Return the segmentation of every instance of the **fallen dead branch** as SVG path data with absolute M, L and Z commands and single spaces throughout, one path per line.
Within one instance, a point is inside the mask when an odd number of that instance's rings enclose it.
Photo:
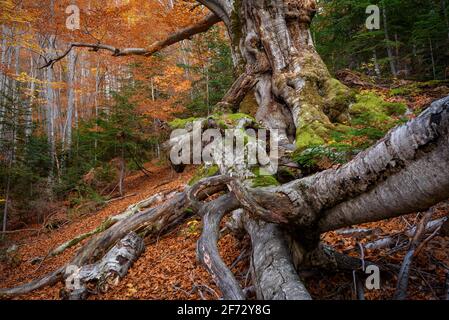
M 118 284 L 119 280 L 125 276 L 128 270 L 141 254 L 144 249 L 143 239 L 133 232 L 131 232 L 117 243 L 98 263 L 80 267 L 69 265 L 66 268 L 65 272 L 70 274 L 65 280 L 66 286 L 61 292 L 62 299 L 75 300 L 86 299 L 90 292 L 103 293 L 107 291 L 110 286 L 114 286 Z M 92 285 L 94 289 L 90 289 Z
M 49 256 L 55 256 L 60 254 L 66 250 L 74 246 L 84 240 L 94 235 L 102 232 L 106 230 L 116 223 L 140 211 L 145 208 L 147 208 L 168 199 L 174 194 L 172 193 L 168 194 L 164 195 L 165 194 L 158 193 L 133 205 L 129 206 L 125 211 L 115 216 L 105 219 L 98 227 L 91 231 L 83 234 L 79 235 L 72 239 L 67 241 L 51 251 L 50 250 Z
M 13 288 L 0 290 L 0 296 L 12 296 L 27 293 L 69 278 L 72 273 L 67 271 L 68 265 L 73 272 L 86 265 L 93 264 L 102 258 L 108 249 L 113 246 L 131 232 L 138 232 L 152 225 L 152 233 L 156 234 L 168 224 L 172 224 L 176 221 L 182 221 L 189 213 L 186 211 L 188 202 L 185 193 L 176 193 L 171 199 L 160 205 L 153 208 L 138 211 L 138 206 L 133 206 L 131 211 L 127 211 L 115 217 L 118 221 L 101 233 L 92 239 L 78 251 L 74 258 L 66 265 L 42 278 Z
M 113 198 L 106 201 L 104 202 L 106 203 L 110 203 L 116 201 L 117 201 L 131 197 L 138 195 L 136 194 L 138 193 L 134 193 L 126 195 L 119 197 Z
M 402 233 L 383 238 L 364 244 L 364 248 L 370 250 L 380 249 L 390 247 L 395 244 L 398 240 L 399 236 L 403 235 L 408 238 L 412 238 L 416 231 L 416 226 L 406 230 Z M 447 221 L 447 217 L 443 217 L 435 220 L 433 220 L 427 223 L 425 231 L 424 230 L 425 234 L 431 233 L 438 229 Z
M 416 228 L 416 230 L 412 240 L 410 244 L 409 249 L 405 256 L 398 276 L 398 280 L 396 290 L 393 299 L 398 300 L 402 300 L 406 299 L 407 295 L 407 291 L 409 279 L 410 267 L 416 252 L 420 245 L 427 225 L 435 210 L 429 210 L 425 214 Z

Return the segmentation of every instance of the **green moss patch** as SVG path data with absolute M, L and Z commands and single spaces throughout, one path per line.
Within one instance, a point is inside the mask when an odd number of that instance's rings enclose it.
M 392 103 L 384 100 L 373 92 L 367 92 L 356 95 L 356 103 L 351 106 L 350 113 L 353 118 L 352 125 L 367 125 L 382 129 L 390 128 L 397 124 L 398 120 L 396 117 L 404 114 L 408 107 L 402 103 Z
M 303 126 L 297 130 L 296 141 L 296 148 L 300 150 L 303 150 L 310 146 L 321 145 L 325 143 L 325 141 L 317 132 L 320 130 L 316 130 L 310 125 L 306 126 Z
M 218 113 L 211 115 L 207 118 L 197 118 L 193 117 L 184 119 L 177 118 L 168 123 L 171 129 L 183 129 L 188 125 L 196 121 L 203 121 L 207 119 L 212 119 L 216 121 L 220 128 L 227 129 L 225 128 L 231 127 L 231 128 L 236 126 L 240 120 L 244 119 L 248 119 L 255 122 L 255 119 L 249 115 L 243 113 L 227 114 Z
M 440 86 L 449 86 L 449 80 L 430 80 L 432 81 L 420 82 L 412 82 L 390 90 L 389 95 L 392 96 L 412 96 L 417 95 L 421 93 L 425 90 L 433 89 Z
M 325 103 L 325 112 L 332 120 L 344 123 L 347 122 L 348 118 L 346 113 L 351 103 L 355 102 L 356 96 L 355 91 L 346 86 L 339 81 L 333 78 L 331 78 L 326 84 L 327 97 Z
M 280 185 L 280 184 L 276 178 L 272 175 L 267 174 L 262 168 L 257 168 L 252 169 L 252 171 L 255 175 L 256 176 L 250 179 L 249 178 L 252 187 L 256 188 L 257 187 L 261 187 L 276 186 Z
M 309 106 L 301 112 L 302 125 L 297 131 L 296 151 L 291 156 L 293 161 L 297 162 L 305 174 L 314 172 L 332 167 L 333 165 L 345 163 L 361 151 L 371 146 L 384 136 L 389 129 L 407 120 L 403 116 L 407 109 L 405 104 L 388 102 L 373 92 L 363 92 L 354 96 L 354 102 L 349 109 L 351 117 L 346 124 L 330 123 L 324 119 L 317 109 Z
M 211 177 L 215 175 L 219 172 L 219 168 L 217 165 L 207 166 L 202 166 L 198 169 L 197 170 L 195 174 L 188 183 L 188 185 L 192 186 L 193 185 L 199 181 L 204 178 Z
M 202 118 L 198 118 L 193 117 L 184 119 L 177 118 L 168 123 L 171 129 L 175 130 L 176 129 L 182 129 L 186 127 L 188 125 L 186 124 L 192 123 L 196 121 L 202 120 Z

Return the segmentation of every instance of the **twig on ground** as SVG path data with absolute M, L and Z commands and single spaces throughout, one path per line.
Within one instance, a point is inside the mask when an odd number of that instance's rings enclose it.
M 120 200 L 127 198 L 132 197 L 137 195 L 137 193 L 133 193 L 131 194 L 130 194 L 114 198 L 113 198 L 104 202 L 107 203 L 105 204 Z
M 415 253 L 418 248 L 420 244 L 427 225 L 434 212 L 433 208 L 426 212 L 416 228 L 416 232 L 410 244 L 409 249 L 405 256 L 398 276 L 398 280 L 396 290 L 394 294 L 393 299 L 398 300 L 402 300 L 406 299 L 407 295 L 407 291 L 409 278 L 410 269 Z
M 7 231 L 9 230 L 4 231 L 0 231 L 0 234 L 11 234 L 23 232 L 35 231 L 36 232 L 40 231 L 42 229 L 36 229 L 30 228 L 28 229 L 23 229 L 15 230 Z
M 439 232 L 441 228 L 441 226 L 440 226 L 430 235 L 424 240 L 422 242 L 418 247 L 415 252 L 414 257 L 418 256 L 420 252 L 430 240 L 434 238 Z

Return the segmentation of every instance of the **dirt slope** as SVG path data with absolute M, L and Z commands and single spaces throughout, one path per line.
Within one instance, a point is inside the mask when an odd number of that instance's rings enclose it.
M 108 299 L 199 299 L 202 295 L 206 298 L 216 297 L 210 276 L 196 263 L 195 252 L 195 245 L 199 235 L 200 226 L 198 221 L 191 221 L 173 231 L 167 236 L 148 246 L 143 254 L 130 271 L 126 279 L 107 294 L 95 298 Z M 99 211 L 76 219 L 71 223 L 53 231 L 39 234 L 32 232 L 24 232 L 11 236 L 8 242 L 17 244 L 19 248 L 16 262 L 12 264 L 0 263 L 0 287 L 10 287 L 34 279 L 54 270 L 63 265 L 68 261 L 86 240 L 56 257 L 46 259 L 41 263 L 30 263 L 37 257 L 45 257 L 50 250 L 80 234 L 93 229 L 109 216 L 115 215 L 123 211 L 130 205 L 159 192 L 171 191 L 183 186 L 192 176 L 191 170 L 181 174 L 176 174 L 168 167 L 146 165 L 152 173 L 150 178 L 139 172 L 126 179 L 126 187 L 127 193 L 136 195 L 112 202 Z M 61 284 L 51 288 L 46 288 L 21 297 L 21 299 L 58 299 Z M 230 236 L 226 236 L 221 242 L 226 259 L 232 264 L 233 256 L 238 256 L 238 243 Z M 194 286 L 200 289 L 189 293 Z

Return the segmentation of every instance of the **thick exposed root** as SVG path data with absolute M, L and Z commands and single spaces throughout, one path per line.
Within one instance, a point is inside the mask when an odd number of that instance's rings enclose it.
M 311 300 L 311 296 L 301 281 L 293 265 L 288 247 L 282 231 L 279 226 L 261 221 L 253 220 L 249 215 L 245 215 L 244 220 L 244 225 L 250 236 L 253 249 L 251 259 L 251 267 L 253 279 L 256 289 L 257 298 L 264 300 Z
M 131 232 L 114 246 L 98 263 L 90 265 L 86 265 L 79 268 L 75 266 L 67 266 L 66 271 L 66 288 L 61 291 L 61 297 L 65 299 L 74 300 L 85 299 L 90 292 L 101 293 L 106 292 L 110 286 L 115 286 L 127 274 L 128 270 L 141 254 L 144 250 L 144 244 L 143 239 L 133 232 Z
M 234 216 L 234 222 L 245 228 L 250 235 L 253 247 L 252 260 L 252 272 L 258 298 L 272 300 L 310 300 L 311 298 L 296 272 L 282 231 L 278 226 L 260 221 L 253 220 L 248 216 L 243 217 L 241 213 Z M 234 180 L 221 176 L 204 180 L 191 189 L 190 198 L 200 208 L 199 213 L 203 218 L 203 230 L 202 235 L 198 242 L 197 251 L 198 257 L 208 271 L 223 294 L 223 299 L 245 299 L 245 295 L 231 271 L 222 260 L 219 254 L 217 244 L 219 236 L 219 230 L 220 222 L 225 214 L 241 207 L 241 201 L 232 193 L 227 194 L 209 203 L 201 204 L 195 200 L 195 190 L 201 190 L 207 187 L 228 183 L 231 187 Z
M 28 293 L 50 285 L 56 284 L 63 279 L 63 275 L 65 270 L 65 266 L 54 271 L 39 279 L 33 280 L 33 281 L 13 288 L 7 289 L 0 289 L 0 297 L 6 297 L 15 296 Z
M 221 290 L 224 299 L 241 300 L 245 300 L 245 295 L 230 269 L 226 265 L 220 257 L 217 245 L 219 238 L 219 229 L 221 220 L 225 214 L 238 208 L 240 204 L 232 194 L 227 194 L 214 201 L 208 203 L 199 211 L 203 218 L 203 229 L 202 234 L 197 244 L 197 256 L 209 273 L 211 274 L 214 281 Z

